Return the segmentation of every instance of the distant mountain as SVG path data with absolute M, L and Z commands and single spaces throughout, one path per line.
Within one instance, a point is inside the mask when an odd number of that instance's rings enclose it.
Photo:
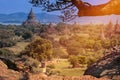
M 91 16 L 81 17 L 77 17 L 73 20 L 67 23 L 72 23 L 76 22 L 80 24 L 87 24 L 91 23 L 95 24 L 104 23 L 105 24 L 110 22 L 108 21 L 112 20 L 113 24 L 114 22 L 115 24 L 118 19 L 120 24 L 120 15 L 109 15 L 111 16 L 107 15 L 105 16 Z M 16 12 L 18 13 L 4 14 L 0 14 L 0 23 L 5 23 L 6 24 L 8 23 L 13 24 L 11 23 L 15 24 L 13 23 L 20 24 L 26 20 L 28 15 L 28 13 L 20 12 Z M 56 23 L 61 22 L 60 17 L 59 19 L 58 15 L 51 14 L 45 13 L 38 13 L 37 12 L 36 17 L 41 23 L 48 23 L 52 22 Z
M 5 14 L 0 14 L 0 22 L 3 23 L 21 23 L 25 21 L 27 19 L 28 13 L 18 12 L 19 13 Z M 42 23 L 46 23 L 55 22 L 55 23 L 60 22 L 60 18 L 56 15 L 44 13 L 37 13 L 36 16 L 38 20 Z

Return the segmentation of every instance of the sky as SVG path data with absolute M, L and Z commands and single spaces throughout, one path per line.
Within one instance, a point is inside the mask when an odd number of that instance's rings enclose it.
M 32 6 L 33 5 L 29 3 L 29 0 L 0 0 L 0 13 L 8 14 L 16 12 L 23 12 L 28 13 L 30 10 Z M 88 2 L 94 5 L 99 4 L 105 3 L 109 1 L 110 0 L 82 0 Z M 40 13 L 41 11 L 39 7 L 33 7 L 34 12 L 36 13 Z M 52 12 L 53 14 L 55 13 L 53 12 Z
M 0 0 L 0 15 L 1 13 L 4 14 L 8 14 L 18 12 L 22 12 L 29 13 L 30 9 L 33 8 L 35 14 L 36 13 L 41 13 L 42 12 L 40 8 L 38 7 L 33 7 L 32 4 L 29 3 L 29 0 Z M 120 19 L 120 16 L 119 16 L 111 15 L 113 16 L 109 16 L 97 17 L 91 17 L 93 18 L 89 17 L 86 19 L 86 17 L 78 17 L 80 18 L 76 21 L 83 23 L 87 23 L 85 22 L 92 23 L 105 23 L 111 21 L 109 20 L 114 20 L 112 21 L 116 22 L 116 19 Z M 84 0 L 82 1 L 88 2 L 93 5 L 96 5 L 105 3 L 109 1 L 110 0 Z M 53 13 L 49 13 L 52 14 L 58 14 L 61 12 L 51 12 Z M 55 0 L 51 0 L 53 1 Z

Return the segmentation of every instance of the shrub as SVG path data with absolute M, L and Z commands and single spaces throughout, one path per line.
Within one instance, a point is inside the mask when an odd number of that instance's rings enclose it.
M 73 55 L 71 56 L 70 56 L 68 61 L 69 61 L 73 68 L 75 68 L 79 63 L 79 61 L 77 57 Z
M 79 67 L 80 64 L 85 65 L 83 64 L 87 64 L 87 59 L 83 56 L 75 56 L 73 55 L 69 57 L 69 61 L 71 64 L 73 68 L 78 67 Z
M 32 33 L 30 32 L 25 32 L 22 36 L 25 40 L 28 39 L 30 39 L 32 37 Z
M 67 52 L 66 52 L 61 48 L 54 48 L 53 51 L 53 56 L 56 58 L 67 58 L 68 56 Z
M 14 59 L 15 57 L 15 56 L 11 50 L 5 49 L 0 49 L 0 57 L 2 57 L 8 59 Z
M 48 67 L 46 68 L 55 69 L 55 65 L 54 64 L 50 64 L 46 66 Z
M 53 70 L 49 68 L 47 68 L 46 73 L 48 76 L 54 75 L 58 75 L 59 76 L 60 75 L 60 71 L 58 70 Z

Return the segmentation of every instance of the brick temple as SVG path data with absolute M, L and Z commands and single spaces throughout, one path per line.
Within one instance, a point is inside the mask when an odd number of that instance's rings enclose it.
M 28 16 L 26 21 L 24 21 L 22 25 L 25 26 L 39 26 L 40 24 L 35 15 L 32 9 L 31 7 L 31 9 Z

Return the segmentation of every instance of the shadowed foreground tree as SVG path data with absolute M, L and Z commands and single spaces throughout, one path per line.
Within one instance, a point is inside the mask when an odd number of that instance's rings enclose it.
M 116 14 L 120 14 L 120 7 L 119 9 L 120 5 L 120 0 L 111 0 L 108 2 L 103 4 L 97 5 L 91 5 L 91 4 L 87 2 L 83 2 L 82 0 L 54 0 L 56 1 L 50 0 L 30 0 L 31 3 L 35 6 L 39 6 L 45 8 L 43 9 L 49 12 L 52 11 L 63 10 L 63 12 L 64 16 L 59 16 L 64 20 L 62 21 L 72 19 L 76 16 L 74 13 L 76 13 L 76 12 L 78 8 L 78 13 L 77 15 L 80 16 L 100 16 L 105 15 Z

